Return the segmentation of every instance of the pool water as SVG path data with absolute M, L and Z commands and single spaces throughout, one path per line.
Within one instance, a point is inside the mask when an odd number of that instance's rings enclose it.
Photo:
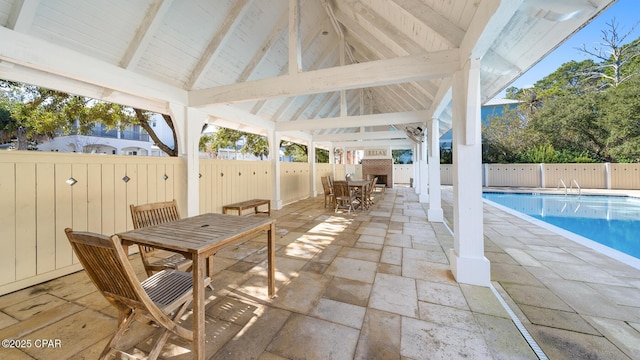
M 493 193 L 488 192 L 483 194 L 483 198 L 581 236 L 634 257 L 640 259 L 640 198 L 616 196 L 592 196 L 536 194 Z

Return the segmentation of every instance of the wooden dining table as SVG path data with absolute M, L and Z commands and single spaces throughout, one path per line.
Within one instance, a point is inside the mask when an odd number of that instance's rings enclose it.
M 275 258 L 275 219 L 262 217 L 242 217 L 230 215 L 207 213 L 175 221 L 124 232 L 118 234 L 125 247 L 138 244 L 149 246 L 183 254 L 193 260 L 193 336 L 193 359 L 205 359 L 205 288 L 211 281 L 213 277 L 213 255 L 221 249 L 227 246 L 244 241 L 254 234 L 265 231 L 267 236 L 268 280 L 268 296 L 272 298 L 275 294 L 274 266 Z

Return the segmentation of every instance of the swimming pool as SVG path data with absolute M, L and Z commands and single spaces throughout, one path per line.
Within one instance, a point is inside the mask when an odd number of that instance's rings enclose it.
M 640 198 L 615 196 L 598 196 L 556 195 L 529 193 L 502 193 L 488 192 L 483 194 L 483 198 L 583 237 L 636 258 L 640 260 Z

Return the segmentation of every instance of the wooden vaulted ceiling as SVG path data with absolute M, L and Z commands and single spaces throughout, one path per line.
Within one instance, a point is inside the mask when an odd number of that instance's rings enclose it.
M 348 145 L 352 141 L 371 146 L 386 144 L 399 147 L 410 145 L 402 130 L 406 125 L 421 125 L 434 116 L 440 120 L 442 134 L 451 127 L 447 109 L 450 99 L 451 76 L 470 57 L 481 58 L 481 85 L 483 101 L 489 100 L 561 42 L 611 4 L 613 0 L 455 0 L 110 0 L 0 0 L 0 77 L 166 113 L 171 112 L 171 104 L 182 104 L 206 113 L 209 123 L 264 134 L 270 129 L 282 131 L 283 137 L 298 141 Z

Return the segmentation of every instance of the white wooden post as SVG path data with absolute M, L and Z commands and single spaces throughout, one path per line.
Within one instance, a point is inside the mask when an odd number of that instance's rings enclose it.
M 428 150 L 428 140 L 426 140 L 422 143 L 418 144 L 417 148 L 419 151 L 419 160 L 416 165 L 413 165 L 418 167 L 418 176 L 417 178 L 418 182 L 414 181 L 414 183 L 419 192 L 419 201 L 422 203 L 428 203 L 430 200 L 428 189 L 428 185 L 429 181 L 428 174 L 427 156 Z
M 474 58 L 466 62 L 462 70 L 455 73 L 453 77 L 452 99 L 453 127 L 453 163 L 454 221 L 454 248 L 450 250 L 451 269 L 456 280 L 461 283 L 483 286 L 490 286 L 490 263 L 484 255 L 482 180 L 482 173 L 480 124 L 481 120 L 480 111 L 481 106 L 480 97 L 480 59 Z
M 280 168 L 279 147 L 281 137 L 279 132 L 274 130 L 270 130 L 268 135 L 269 151 L 271 159 L 272 167 L 272 193 L 271 204 L 272 208 L 277 209 L 282 209 L 283 206 L 281 198 Z
M 439 123 L 438 119 L 431 119 L 428 128 L 429 128 L 427 140 L 429 149 L 427 162 L 428 170 L 428 186 L 429 198 L 428 221 L 433 222 L 444 222 L 443 211 L 441 205 L 441 190 L 440 167 L 439 131 Z
M 315 145 L 313 141 L 310 141 L 308 147 L 308 162 L 310 166 L 310 197 L 314 197 L 317 196 L 316 179 L 316 170 L 315 149 Z
M 200 173 L 199 164 L 199 140 L 202 127 L 207 118 L 206 114 L 196 109 L 177 104 L 170 104 L 171 116 L 175 126 L 177 134 L 179 156 L 186 159 L 187 184 L 186 188 L 187 210 L 187 216 L 194 216 L 200 214 L 199 201 L 199 177 Z

